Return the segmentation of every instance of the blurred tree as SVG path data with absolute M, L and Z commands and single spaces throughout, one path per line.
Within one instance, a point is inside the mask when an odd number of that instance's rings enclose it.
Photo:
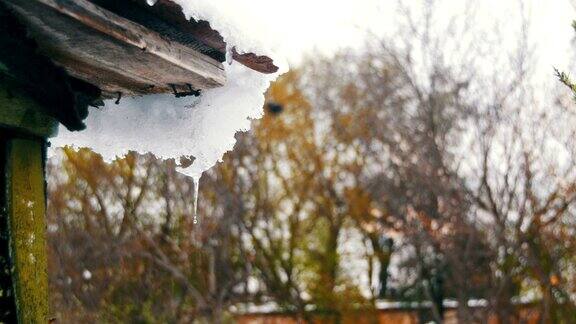
M 557 104 L 547 107 L 534 93 L 533 58 L 528 37 L 529 21 L 523 17 L 514 49 L 507 56 L 494 51 L 495 44 L 474 38 L 486 36 L 472 31 L 473 16 L 465 14 L 444 21 L 436 17 L 436 1 L 427 1 L 420 7 L 399 5 L 405 21 L 394 37 L 374 43 L 367 53 L 342 53 L 339 57 L 310 62 L 303 75 L 303 83 L 317 118 L 324 121 L 325 129 L 335 143 L 329 151 L 359 162 L 357 172 L 342 176 L 344 184 L 356 180 L 354 192 L 368 192 L 369 198 L 358 205 L 367 209 L 359 213 L 350 213 L 368 236 L 395 235 L 400 237 L 396 245 L 405 258 L 399 267 L 407 273 L 399 284 L 400 292 L 393 297 L 434 302 L 431 319 L 441 323 L 443 316 L 443 299 L 452 297 L 458 301 L 458 316 L 462 322 L 486 322 L 490 313 L 505 321 L 516 316 L 515 302 L 525 293 L 530 281 L 538 282 L 543 321 L 566 321 L 574 317 L 571 295 L 558 285 L 564 279 L 557 273 L 571 273 L 572 266 L 565 266 L 567 250 L 549 245 L 571 230 L 572 187 L 576 180 L 573 176 L 573 115 Z M 483 313 L 468 307 L 468 300 L 482 297 L 488 304 Z M 549 218 L 543 227 L 540 218 Z M 503 41 L 495 34 L 496 43 Z
M 206 176 L 216 182 L 208 188 L 205 181 L 203 190 L 218 192 L 234 212 L 222 209 L 222 213 L 234 213 L 242 220 L 244 237 L 246 237 L 246 253 L 251 255 L 256 280 L 262 283 L 262 295 L 286 310 L 293 311 L 302 319 L 310 321 L 310 310 L 339 322 L 343 314 L 351 310 L 366 307 L 365 298 L 342 270 L 340 261 L 342 233 L 353 223 L 346 222 L 350 211 L 347 201 L 348 188 L 342 184 L 342 179 L 351 163 L 343 160 L 344 156 L 332 150 L 334 142 L 327 140 L 331 135 L 317 133 L 324 122 L 314 118 L 312 108 L 300 90 L 298 71 L 291 71 L 270 87 L 268 94 L 268 112 L 251 133 L 239 136 L 235 150 L 226 155 L 224 162 Z
M 245 263 L 237 247 L 237 237 L 228 235 L 234 226 L 229 218 L 210 218 L 201 223 L 202 230 L 195 228 L 191 220 L 193 189 L 192 180 L 176 172 L 176 164 L 172 161 L 163 162 L 150 155 L 142 156 L 132 153 L 108 165 L 97 155 L 85 149 L 76 152 L 66 148 L 59 157 L 58 170 L 51 162 L 50 167 L 48 230 L 50 240 L 51 284 L 54 289 L 53 297 L 58 306 L 60 319 L 65 322 L 76 322 L 81 320 L 119 322 L 188 322 L 194 318 L 208 318 L 211 323 L 221 323 L 229 306 L 236 303 L 244 293 L 234 288 L 246 279 Z
M 192 181 L 175 172 L 175 161 L 162 162 L 149 155 L 141 156 L 133 153 L 108 165 L 90 151 L 65 149 L 58 162 L 60 170 L 51 164 L 49 216 L 52 260 L 52 282 L 58 292 L 55 298 L 62 316 L 114 321 L 185 322 L 193 318 L 208 318 L 210 322 L 224 321 L 221 316 L 231 305 L 250 302 L 273 302 L 302 320 L 312 322 L 311 313 L 339 322 L 345 313 L 370 306 L 358 288 L 341 268 L 341 241 L 343 233 L 354 224 L 346 220 L 351 210 L 366 211 L 363 198 L 352 207 L 348 200 L 355 199 L 353 186 L 342 186 L 342 176 L 357 163 L 331 151 L 336 144 L 327 132 L 320 141 L 316 132 L 322 124 L 313 118 L 311 107 L 299 89 L 297 72 L 290 72 L 272 87 L 268 95 L 272 107 L 251 133 L 239 135 L 235 151 L 227 154 L 223 163 L 203 176 L 199 213 L 203 216 L 198 229 L 190 220 L 193 192 Z
M 266 115 L 248 133 L 238 134 L 236 148 L 202 178 L 198 227 L 191 222 L 194 195 L 191 180 L 176 172 L 177 163 L 133 153 L 108 165 L 88 150 L 65 150 L 49 164 L 49 230 L 53 295 L 61 321 L 156 322 L 232 322 L 228 309 L 244 310 L 251 304 L 272 303 L 301 321 L 311 323 L 316 315 L 331 323 L 343 322 L 360 311 L 373 316 L 378 299 L 413 301 L 434 305 L 422 312 L 422 320 L 443 322 L 445 299 L 457 300 L 457 318 L 464 323 L 484 323 L 493 315 L 501 322 L 519 321 L 516 303 L 530 296 L 540 309 L 543 323 L 569 323 L 575 316 L 574 203 L 576 199 L 576 167 L 574 115 L 562 97 L 550 105 L 534 94 L 527 20 L 520 27 L 518 41 L 510 56 L 495 50 L 498 34 L 491 43 L 472 31 L 474 5 L 454 19 L 435 19 L 435 1 L 425 1 L 420 9 L 400 5 L 403 21 L 394 37 L 370 43 L 365 53 L 347 51 L 328 59 L 316 58 L 280 78 L 267 93 Z M 487 306 L 479 310 L 470 302 L 476 299 Z

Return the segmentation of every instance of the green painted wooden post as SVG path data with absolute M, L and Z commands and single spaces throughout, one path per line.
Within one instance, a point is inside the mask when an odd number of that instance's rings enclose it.
M 57 121 L 43 114 L 40 106 L 19 90 L 6 82 L 0 83 L 0 154 L 1 188 L 0 201 L 2 209 L 0 216 L 0 247 L 2 254 L 0 260 L 2 282 L 0 294 L 1 306 L 14 307 L 16 314 L 0 314 L 0 322 L 3 317 L 10 322 L 17 318 L 18 323 L 49 323 L 49 317 L 46 230 L 46 222 L 45 218 L 46 200 L 44 172 L 44 165 L 46 138 L 55 134 L 57 127 Z M 5 285 L 8 280 L 10 285 Z
M 10 258 L 12 262 L 12 275 L 18 319 L 19 323 L 47 323 L 49 314 L 48 299 L 48 286 L 46 242 L 45 231 L 46 227 L 45 214 L 46 203 L 45 199 L 43 143 L 39 140 L 29 139 L 13 139 L 8 142 L 7 153 L 8 157 L 7 170 L 7 209 L 9 221 L 10 245 Z

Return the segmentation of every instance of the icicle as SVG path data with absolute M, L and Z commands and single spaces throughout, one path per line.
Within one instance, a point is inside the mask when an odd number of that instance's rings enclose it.
M 147 4 L 151 6 L 155 5 L 157 1 L 158 0 L 147 0 Z
M 193 223 L 196 224 L 198 223 L 198 217 L 197 217 L 199 190 L 199 181 L 202 174 L 198 174 L 200 175 L 194 175 L 192 176 L 194 185 L 194 202 Z
M 234 47 L 230 46 L 227 43 L 226 47 L 226 51 L 225 55 L 226 61 L 227 64 L 230 65 L 233 63 L 233 51 Z

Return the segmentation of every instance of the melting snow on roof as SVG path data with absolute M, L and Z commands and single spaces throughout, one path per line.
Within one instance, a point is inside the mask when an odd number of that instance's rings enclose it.
M 109 100 L 101 109 L 92 108 L 86 121 L 87 129 L 81 132 L 71 132 L 61 126 L 58 136 L 51 140 L 53 148 L 68 145 L 75 147 L 88 147 L 99 153 L 108 161 L 124 155 L 130 150 L 142 153 L 150 152 L 161 158 L 167 159 L 193 155 L 195 159 L 191 166 L 180 171 L 196 178 L 219 161 L 226 152 L 232 149 L 235 143 L 234 133 L 248 130 L 250 126 L 250 119 L 260 118 L 263 112 L 264 94 L 270 83 L 279 75 L 287 71 L 287 65 L 283 57 L 275 52 L 272 38 L 267 34 L 265 26 L 258 26 L 258 19 L 251 17 L 249 12 L 243 12 L 237 1 L 204 1 L 174 0 L 181 5 L 186 16 L 209 21 L 212 27 L 220 33 L 230 48 L 235 47 L 238 52 L 251 52 L 271 57 L 280 68 L 277 73 L 269 75 L 258 73 L 238 63 L 225 64 L 227 79 L 226 85 L 220 88 L 204 90 L 199 98 L 175 98 L 171 95 L 155 95 L 137 98 L 123 98 L 118 106 Z

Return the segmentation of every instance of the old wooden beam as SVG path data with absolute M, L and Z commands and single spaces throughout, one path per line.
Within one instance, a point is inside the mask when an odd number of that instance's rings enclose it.
M 142 7 L 169 22 L 184 32 L 194 37 L 205 44 L 223 53 L 226 53 L 226 44 L 222 36 L 216 31 L 212 29 L 207 21 L 199 21 L 189 20 L 184 16 L 181 6 L 170 0 L 158 0 L 153 6 L 149 6 L 146 0 L 130 0 L 129 2 L 136 3 Z M 238 53 L 234 48 L 232 52 L 233 59 L 246 66 L 256 71 L 263 73 L 274 73 L 278 71 L 278 67 L 274 63 L 272 59 L 266 56 L 249 53 Z M 109 1 L 107 0 L 91 0 L 96 2 Z
M 41 48 L 52 60 L 66 69 L 69 74 L 99 87 L 109 96 L 113 96 L 120 92 L 126 95 L 136 95 L 172 92 L 172 84 L 179 89 L 187 89 L 189 84 L 196 89 L 207 89 L 222 86 L 225 82 L 225 73 L 221 63 L 182 44 L 168 40 L 158 33 L 98 6 L 86 0 L 0 0 L 6 4 L 28 28 L 32 36 Z

